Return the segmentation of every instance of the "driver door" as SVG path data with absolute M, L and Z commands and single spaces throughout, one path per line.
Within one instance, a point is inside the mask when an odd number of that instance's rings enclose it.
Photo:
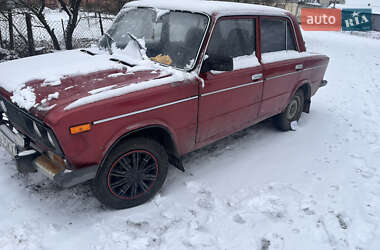
M 233 58 L 233 70 L 228 72 L 209 70 L 202 70 L 201 77 L 204 81 L 204 87 L 200 88 L 198 125 L 197 142 L 206 144 L 249 126 L 254 123 L 258 116 L 263 88 L 263 70 L 256 56 L 256 31 L 257 19 L 254 17 L 229 17 L 219 19 L 216 25 L 206 53 L 210 60 L 214 57 L 225 58 Z

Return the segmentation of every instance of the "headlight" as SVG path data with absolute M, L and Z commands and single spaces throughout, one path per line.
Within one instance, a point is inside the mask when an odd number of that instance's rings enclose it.
M 36 123 L 36 122 L 33 121 L 33 128 L 36 134 L 40 137 L 42 137 L 42 136 L 41 132 Z

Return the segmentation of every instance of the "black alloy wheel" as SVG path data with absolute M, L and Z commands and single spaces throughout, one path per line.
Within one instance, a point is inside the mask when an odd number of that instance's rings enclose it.
M 157 180 L 158 174 L 158 160 L 150 152 L 143 150 L 134 150 L 123 155 L 113 163 L 108 175 L 108 188 L 114 195 L 122 199 L 135 199 L 149 191 Z
M 142 137 L 137 138 L 127 138 L 116 146 L 104 160 L 99 168 L 96 176 L 93 181 L 92 186 L 93 192 L 95 196 L 100 202 L 108 207 L 116 209 L 121 209 L 128 208 L 140 205 L 146 202 L 154 196 L 160 189 L 164 183 L 166 178 L 169 164 L 168 160 L 168 156 L 164 148 L 157 142 L 148 138 Z

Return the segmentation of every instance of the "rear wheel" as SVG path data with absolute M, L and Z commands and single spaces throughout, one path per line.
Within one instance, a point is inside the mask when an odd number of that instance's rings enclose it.
M 280 114 L 275 117 L 275 124 L 280 130 L 285 131 L 291 130 L 291 123 L 294 121 L 298 121 L 300 118 L 303 111 L 304 105 L 304 93 L 302 90 L 298 90 L 292 98 L 284 111 Z
M 140 205 L 144 203 L 154 196 L 161 188 L 166 178 L 169 163 L 167 154 L 163 147 L 158 143 L 152 140 L 145 138 L 133 138 L 117 146 L 109 155 L 100 168 L 93 182 L 93 192 L 100 202 L 111 208 L 120 209 L 132 207 Z

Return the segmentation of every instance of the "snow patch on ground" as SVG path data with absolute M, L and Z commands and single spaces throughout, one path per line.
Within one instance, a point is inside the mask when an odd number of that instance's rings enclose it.
M 290 124 L 291 130 L 296 131 L 298 128 L 298 121 L 292 121 Z

